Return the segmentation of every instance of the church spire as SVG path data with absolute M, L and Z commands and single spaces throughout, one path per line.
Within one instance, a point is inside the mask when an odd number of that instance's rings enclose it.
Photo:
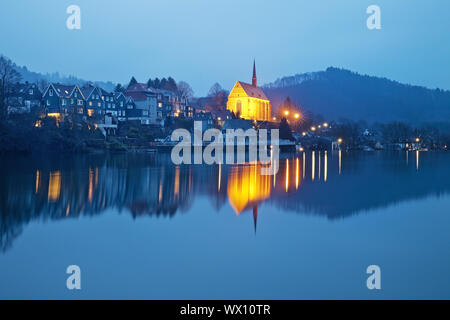
M 257 83 L 256 70 L 255 61 L 254 59 L 253 70 L 252 85 L 256 87 L 257 87 Z

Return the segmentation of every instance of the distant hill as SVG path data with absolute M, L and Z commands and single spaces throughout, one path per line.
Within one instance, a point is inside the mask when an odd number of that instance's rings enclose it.
M 262 87 L 276 110 L 283 100 L 288 96 L 304 109 L 323 116 L 327 119 L 334 120 L 344 119 L 363 120 L 374 122 L 402 121 L 417 124 L 428 122 L 450 122 L 450 91 L 438 89 L 433 90 L 422 87 L 403 84 L 384 78 L 363 75 L 347 70 L 330 67 L 324 71 L 296 75 L 279 79 Z
M 14 63 L 15 69 L 20 73 L 22 77 L 21 81 L 23 82 L 27 81 L 31 83 L 36 83 L 42 80 L 49 82 L 65 84 L 77 84 L 81 86 L 87 82 L 91 82 L 100 87 L 108 91 L 113 91 L 115 87 L 115 84 L 109 81 L 108 82 L 100 81 L 90 81 L 78 78 L 74 76 L 61 76 L 58 72 L 52 73 L 48 73 L 44 74 L 31 71 L 25 66 L 19 66 Z

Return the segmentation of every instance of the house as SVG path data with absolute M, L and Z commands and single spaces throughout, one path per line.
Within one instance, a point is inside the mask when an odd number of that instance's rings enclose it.
M 116 118 L 119 116 L 117 107 L 115 99 L 115 95 L 114 93 L 110 93 L 105 90 L 101 88 L 100 87 L 101 95 L 105 108 L 105 115 L 111 116 Z
M 102 93 L 101 89 L 91 84 L 87 84 L 81 88 L 82 93 L 85 99 L 85 104 L 86 112 L 88 117 L 104 117 L 104 101 L 102 98 Z
M 117 117 L 119 121 L 126 121 L 127 119 L 127 97 L 121 92 L 115 92 L 114 95 L 113 99 L 114 99 L 115 106 L 117 109 Z
M 36 84 L 27 82 L 25 83 L 18 83 L 13 86 L 11 94 L 7 101 L 8 105 L 8 113 L 25 113 L 29 112 L 33 109 L 41 107 L 42 93 Z
M 47 116 L 53 117 L 59 120 L 62 116 L 63 117 L 69 113 L 71 99 L 75 86 L 71 85 L 66 85 L 51 83 L 47 87 L 44 91 L 42 96 L 42 100 L 44 104 L 44 108 Z
M 138 83 L 131 86 L 125 91 L 124 96 L 132 98 L 135 105 L 136 112 L 134 112 L 136 116 L 141 122 L 143 124 L 155 124 L 162 125 L 162 114 L 157 109 L 157 94 L 152 90 L 148 88 L 146 84 Z
M 206 130 L 214 127 L 214 121 L 212 116 L 211 113 L 207 112 L 203 113 L 198 113 L 193 116 L 194 121 L 201 121 L 202 123 L 202 131 L 204 131 Z

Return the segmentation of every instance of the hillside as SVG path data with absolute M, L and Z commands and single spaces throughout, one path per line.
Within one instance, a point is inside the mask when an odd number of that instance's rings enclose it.
M 284 100 L 288 96 L 303 108 L 316 114 L 322 114 L 325 118 L 336 120 L 342 119 L 363 120 L 374 122 L 402 121 L 417 124 L 427 122 L 450 122 L 450 92 L 438 89 L 433 90 L 422 87 L 403 84 L 384 78 L 361 75 L 347 70 L 330 67 L 325 71 L 297 75 L 280 79 L 263 87 L 266 94 L 272 102 L 275 110 Z
M 74 76 L 61 76 L 58 72 L 52 73 L 48 73 L 44 74 L 31 71 L 25 66 L 19 66 L 13 63 L 14 68 L 21 74 L 21 81 L 27 81 L 31 83 L 35 83 L 39 82 L 43 80 L 47 82 L 66 84 L 78 84 L 80 86 L 89 81 L 78 78 Z M 100 81 L 91 81 L 96 85 L 108 91 L 114 91 L 115 84 L 109 81 L 108 82 Z

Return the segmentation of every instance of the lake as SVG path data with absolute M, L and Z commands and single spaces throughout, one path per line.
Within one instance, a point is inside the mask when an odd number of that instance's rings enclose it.
M 273 176 L 261 176 L 258 164 L 228 165 L 173 165 L 168 154 L 126 154 L 2 156 L 0 160 L 0 299 L 445 299 L 450 299 L 450 152 L 317 152 L 281 154 L 279 173 Z M 77 264 L 81 270 L 82 290 L 67 290 L 66 267 Z M 368 290 L 366 267 L 377 264 L 381 270 L 381 290 Z

